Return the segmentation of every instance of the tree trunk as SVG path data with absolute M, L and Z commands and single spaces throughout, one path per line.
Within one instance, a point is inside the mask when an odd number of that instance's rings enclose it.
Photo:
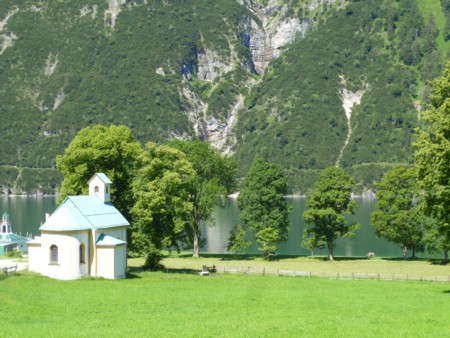
M 406 260 L 407 260 L 407 258 L 408 250 L 406 245 L 403 245 L 403 259 Z
M 328 252 L 329 253 L 328 258 L 330 261 L 334 261 L 333 252 L 333 243 L 331 242 L 327 242 Z
M 194 234 L 193 245 L 193 256 L 194 258 L 198 258 L 199 256 L 199 239 L 200 235 L 199 231 L 195 230 L 194 229 L 193 236 Z

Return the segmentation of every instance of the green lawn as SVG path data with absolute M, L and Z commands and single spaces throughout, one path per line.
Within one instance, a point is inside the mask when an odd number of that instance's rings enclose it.
M 0 280 L 0 303 L 2 307 L 1 337 L 41 337 L 45 336 L 66 337 L 225 337 L 293 337 L 305 336 L 316 337 L 442 337 L 449 334 L 448 314 L 450 310 L 450 284 L 421 282 L 352 281 L 312 278 L 277 277 L 219 274 L 202 277 L 197 274 L 138 273 L 125 280 L 114 281 L 93 279 L 70 281 L 53 280 L 22 272 Z
M 173 254 L 164 258 L 162 262 L 165 267 L 172 269 L 190 269 L 199 270 L 203 264 L 209 266 L 214 265 L 220 269 L 222 267 L 239 267 L 264 268 L 274 270 L 289 270 L 291 271 L 340 273 L 401 274 L 413 276 L 426 276 L 430 277 L 437 276 L 447 277 L 450 276 L 450 265 L 442 265 L 439 261 L 419 260 L 409 260 L 405 261 L 400 258 L 381 258 L 367 259 L 364 257 L 355 257 L 351 258 L 345 257 L 337 257 L 335 261 L 328 261 L 321 257 L 287 257 L 279 256 L 277 260 L 269 261 L 264 260 L 259 256 L 239 256 L 239 259 L 234 259 L 233 255 L 225 254 L 209 254 L 203 253 L 200 258 L 192 258 L 192 253 L 183 253 L 181 254 Z M 144 259 L 129 259 L 129 266 L 139 266 L 143 264 Z

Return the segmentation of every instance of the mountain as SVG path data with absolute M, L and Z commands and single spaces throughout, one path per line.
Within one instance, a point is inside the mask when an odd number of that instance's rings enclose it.
M 52 192 L 62 180 L 55 168 L 55 160 L 81 128 L 96 124 L 125 124 L 139 141 L 164 142 L 172 138 L 202 138 L 238 160 L 241 175 L 245 175 L 254 158 L 259 156 L 283 165 L 289 175 L 292 192 L 303 192 L 310 187 L 319 169 L 336 164 L 348 170 L 358 183 L 358 189 L 369 188 L 394 164 L 412 164 L 411 143 L 429 92 L 427 81 L 439 75 L 449 50 L 450 0 L 354 0 L 264 0 L 108 0 L 64 1 L 3 0 L 0 5 L 0 181 L 4 190 Z

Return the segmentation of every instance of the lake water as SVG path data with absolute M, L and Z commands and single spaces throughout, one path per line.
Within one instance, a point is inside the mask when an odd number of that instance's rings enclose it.
M 355 213 L 347 218 L 352 222 L 356 221 L 360 224 L 360 228 L 356 233 L 356 237 L 337 240 L 336 247 L 334 252 L 335 256 L 364 256 L 369 252 L 373 252 L 378 256 L 401 256 L 402 252 L 400 247 L 383 239 L 379 239 L 375 236 L 374 229 L 370 224 L 370 213 L 376 209 L 377 199 L 363 198 L 355 198 L 357 205 Z M 239 212 L 236 199 L 231 199 L 229 205 L 225 208 L 218 208 L 215 212 L 216 222 L 215 226 L 203 226 L 203 235 L 208 239 L 204 251 L 210 252 L 225 252 L 230 230 L 239 222 Z M 310 251 L 301 247 L 301 236 L 306 225 L 301 216 L 306 209 L 306 199 L 303 197 L 288 197 L 288 202 L 292 207 L 292 211 L 290 215 L 290 220 L 291 224 L 290 228 L 289 239 L 286 243 L 280 245 L 277 253 L 285 255 L 311 255 Z M 248 251 L 248 253 L 259 253 L 255 243 Z M 323 250 L 316 250 L 313 254 L 322 255 L 326 255 L 327 251 Z
M 349 220 L 358 222 L 361 226 L 353 239 L 339 239 L 336 244 L 335 255 L 340 256 L 363 256 L 372 251 L 378 256 L 393 256 L 400 257 L 402 252 L 399 246 L 377 238 L 374 233 L 374 229 L 370 224 L 370 213 L 376 209 L 376 199 L 356 198 L 357 206 L 355 213 Z M 10 216 L 14 232 L 25 236 L 29 233 L 39 236 L 39 227 L 45 220 L 45 213 L 52 213 L 57 206 L 55 197 L 38 197 L 0 196 L 0 213 L 7 212 Z M 207 242 L 202 251 L 222 253 L 226 251 L 226 247 L 230 230 L 239 222 L 239 212 L 235 198 L 230 200 L 229 205 L 225 208 L 217 208 L 214 214 L 216 221 L 214 226 L 203 225 L 203 236 L 207 238 Z M 288 202 L 293 208 L 290 217 L 291 223 L 289 240 L 280 246 L 278 253 L 286 255 L 309 255 L 309 251 L 301 247 L 301 235 L 305 226 L 302 215 L 306 208 L 305 198 L 288 197 Z M 253 245 L 247 253 L 258 253 L 257 246 Z M 314 254 L 326 254 L 326 250 L 316 250 Z

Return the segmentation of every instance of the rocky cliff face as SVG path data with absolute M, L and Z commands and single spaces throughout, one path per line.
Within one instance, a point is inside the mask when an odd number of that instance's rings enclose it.
M 272 59 L 277 58 L 281 55 L 283 48 L 297 39 L 304 37 L 308 30 L 312 29 L 316 22 L 314 19 L 317 13 L 323 11 L 324 5 L 331 6 L 339 0 L 318 0 L 306 1 L 298 8 L 292 8 L 288 2 L 279 0 L 271 0 L 265 6 L 256 1 L 250 0 L 241 0 L 240 3 L 250 9 L 260 21 L 250 18 L 246 24 L 249 46 L 252 52 L 253 60 L 255 68 L 258 72 L 263 72 Z M 344 6 L 346 2 L 341 0 L 339 6 Z
M 282 48 L 288 44 L 293 42 L 297 36 L 303 37 L 308 29 L 312 26 L 309 19 L 302 21 L 296 17 L 287 17 L 286 15 L 290 5 L 284 4 L 278 0 L 271 0 L 266 7 L 254 1 L 245 1 L 244 3 L 255 15 L 260 20 L 258 22 L 251 18 L 247 24 L 249 40 L 249 47 L 252 52 L 253 61 L 255 65 L 255 69 L 259 72 L 263 72 L 272 59 L 280 56 Z
M 170 66 L 168 62 L 155 69 L 156 73 L 164 78 L 168 74 L 182 72 L 181 95 L 189 104 L 185 112 L 196 135 L 207 140 L 227 153 L 231 153 L 235 140 L 232 130 L 239 120 L 239 111 L 244 103 L 245 97 L 258 81 L 250 77 L 236 84 L 240 89 L 233 92 L 232 96 L 225 98 L 229 102 L 228 111 L 219 113 L 210 110 L 209 97 L 200 96 L 187 84 L 193 78 L 210 83 L 211 88 L 210 92 L 222 84 L 230 81 L 229 75 L 241 67 L 248 73 L 257 73 L 262 76 L 270 61 L 281 56 L 282 50 L 296 39 L 301 38 L 315 25 L 314 14 L 323 10 L 323 4 L 330 5 L 338 1 L 345 2 L 344 0 L 307 0 L 293 6 L 290 1 L 278 0 L 270 0 L 263 4 L 255 0 L 238 0 L 236 1 L 248 11 L 235 22 L 228 21 L 230 32 L 235 31 L 235 37 L 221 31 L 228 41 L 229 52 L 225 52 L 203 43 L 202 31 L 199 40 L 191 50 L 191 55 L 186 62 L 180 65 L 178 70 Z M 112 36 L 123 13 L 148 4 L 146 0 L 107 0 L 107 7 L 99 4 L 81 4 L 75 15 L 81 18 L 89 17 L 93 22 L 98 17 L 104 24 L 106 35 Z M 38 6 L 13 7 L 0 21 L 0 56 L 7 49 L 13 47 L 15 42 L 20 36 L 8 29 L 8 22 L 20 12 L 45 12 L 49 4 L 43 2 Z M 25 95 L 39 111 L 54 111 L 59 109 L 68 95 L 64 88 L 53 88 L 52 99 L 48 99 L 44 102 L 38 79 L 35 84 L 25 91 Z M 53 78 L 64 64 L 64 59 L 59 56 L 57 49 L 48 51 L 43 71 L 44 78 Z M 250 58 L 245 59 L 242 54 L 242 46 L 250 52 Z M 191 137 L 184 132 L 173 136 L 185 138 Z M 238 25 L 237 32 L 232 25 Z M 51 132 L 43 131 L 46 136 Z M 171 6 L 169 2 L 163 6 Z
M 284 48 L 297 39 L 305 36 L 309 30 L 313 29 L 316 23 L 313 18 L 322 11 L 325 5 L 330 6 L 339 1 L 339 6 L 344 6 L 346 2 L 337 0 L 317 0 L 307 1 L 303 4 L 303 8 L 292 8 L 288 2 L 280 0 L 271 0 L 265 5 L 253 0 L 238 0 L 239 3 L 248 9 L 254 16 L 248 16 L 242 27 L 240 34 L 240 42 L 250 49 L 253 63 L 247 67 L 248 71 L 263 75 L 266 68 L 273 59 L 280 57 Z M 190 92 L 186 97 L 191 103 L 193 107 L 189 115 L 198 136 L 203 137 L 226 154 L 231 154 L 235 141 L 233 130 L 239 119 L 239 110 L 243 105 L 245 97 L 241 94 L 235 98 L 225 119 L 207 115 L 208 104 L 202 101 Z M 235 66 L 239 61 L 230 44 L 232 51 L 232 60 L 226 60 L 218 53 L 209 49 L 203 49 L 197 54 L 198 64 L 196 78 L 206 81 L 213 81 L 233 70 Z M 245 84 L 250 89 L 257 81 L 250 80 Z

